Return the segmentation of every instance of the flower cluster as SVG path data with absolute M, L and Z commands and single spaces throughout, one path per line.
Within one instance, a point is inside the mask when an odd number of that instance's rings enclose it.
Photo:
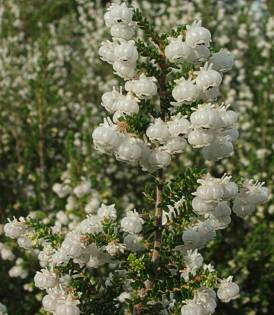
M 136 64 L 138 57 L 138 52 L 134 41 L 130 39 L 133 37 L 135 32 L 134 28 L 134 24 L 132 20 L 133 14 L 133 10 L 127 7 L 125 3 L 120 4 L 113 4 L 109 7 L 107 12 L 104 17 L 105 22 L 106 26 L 110 28 L 110 32 L 113 38 L 113 42 L 108 41 L 104 41 L 101 46 L 99 50 L 99 54 L 101 59 L 113 65 L 113 69 L 117 75 L 127 80 L 133 78 L 136 72 Z
M 235 182 L 231 181 L 231 177 L 225 175 L 221 178 L 215 178 L 208 174 L 206 176 L 198 180 L 199 186 L 193 194 L 195 196 L 192 201 L 193 212 L 198 216 L 198 222 L 190 226 L 184 231 L 182 236 L 184 244 L 181 248 L 179 245 L 178 249 L 183 250 L 190 250 L 202 248 L 210 241 L 216 237 L 216 230 L 226 229 L 231 221 L 231 206 L 233 205 L 233 212 L 238 216 L 245 217 L 253 212 L 258 204 L 266 202 L 269 196 L 269 190 L 260 183 L 253 184 L 253 181 L 248 181 L 243 184 L 239 192 L 238 186 Z
M 211 35 L 208 29 L 201 26 L 201 22 L 195 22 L 191 25 L 188 25 L 184 35 L 185 42 L 181 34 L 174 38 L 168 38 L 169 42 L 161 53 L 165 56 L 163 61 L 159 62 L 160 71 L 164 71 L 161 64 L 167 60 L 171 62 L 171 67 L 187 62 L 191 65 L 191 70 L 187 74 L 187 80 L 184 75 L 174 81 L 174 86 L 171 93 L 176 102 L 169 100 L 168 109 L 163 117 L 158 113 L 155 118 L 155 113 L 149 115 L 150 124 L 147 128 L 142 130 L 142 137 L 133 132 L 129 132 L 130 126 L 126 118 L 129 116 L 136 117 L 144 111 L 144 106 L 148 106 L 146 102 L 158 102 L 155 98 L 163 92 L 163 83 L 161 77 L 148 76 L 143 72 L 137 73 L 135 69 L 139 61 L 144 57 L 134 41 L 126 36 L 114 36 L 114 42 L 104 42 L 98 52 L 102 59 L 112 64 L 116 74 L 126 80 L 124 90 L 128 93 L 123 95 L 123 88 L 118 92 L 114 87 L 112 92 L 105 92 L 102 97 L 102 106 L 114 117 L 105 119 L 103 123 L 93 131 L 92 136 L 96 149 L 103 153 L 114 154 L 118 160 L 134 165 L 139 164 L 143 170 L 152 171 L 167 167 L 171 162 L 171 156 L 183 152 L 187 145 L 186 138 L 192 147 L 203 147 L 202 154 L 208 160 L 217 160 L 233 154 L 233 142 L 239 137 L 235 126 L 237 115 L 225 105 L 209 104 L 199 104 L 188 120 L 188 116 L 178 115 L 172 115 L 172 111 L 177 108 L 205 101 L 215 102 L 219 94 L 219 87 L 223 79 L 223 73 L 231 69 L 233 65 L 232 55 L 227 51 L 222 49 L 217 53 L 210 55 L 209 47 L 211 40 Z M 133 18 L 132 9 L 123 4 L 119 5 L 115 4 L 110 6 L 105 16 L 106 25 L 110 27 L 121 28 L 126 24 L 131 23 L 128 29 L 133 28 Z M 195 72 L 195 66 L 205 62 L 204 66 Z M 161 56 L 152 61 L 155 65 Z M 171 71 L 171 76 L 175 73 Z

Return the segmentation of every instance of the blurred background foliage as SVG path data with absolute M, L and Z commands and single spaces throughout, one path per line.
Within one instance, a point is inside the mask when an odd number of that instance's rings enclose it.
M 0 5 L 0 219 L 4 224 L 8 217 L 25 215 L 36 212 L 43 218 L 65 209 L 65 201 L 58 199 L 52 190 L 53 184 L 59 181 L 62 173 L 67 170 L 75 183 L 80 181 L 82 176 L 89 179 L 104 200 L 126 206 L 131 203 L 140 208 L 144 205 L 143 193 L 145 184 L 150 184 L 150 178 L 139 170 L 121 164 L 112 158 L 99 155 L 93 150 L 91 142 L 91 131 L 105 115 L 100 105 L 100 96 L 119 81 L 112 75 L 111 69 L 99 61 L 97 51 L 101 41 L 107 37 L 103 19 L 104 10 L 109 1 L 75 0 L 1 0 Z M 240 137 L 233 157 L 214 164 L 205 164 L 199 155 L 190 151 L 176 160 L 167 176 L 173 177 L 189 166 L 208 168 L 215 177 L 221 175 L 225 170 L 237 177 L 254 178 L 265 182 L 272 192 L 274 163 L 273 155 L 274 51 L 274 2 L 259 0 L 226 0 L 222 1 L 204 0 L 179 0 L 151 1 L 141 0 L 131 2 L 140 7 L 160 31 L 201 18 L 205 26 L 211 30 L 217 47 L 224 46 L 233 52 L 235 59 L 235 69 L 225 78 L 222 100 L 231 103 L 232 107 L 240 113 Z M 204 252 L 208 262 L 215 261 L 217 267 L 223 275 L 233 274 L 241 287 L 243 297 L 232 304 L 219 306 L 217 314 L 273 314 L 274 249 L 273 206 L 270 201 L 246 221 L 236 218 L 227 230 Z M 37 263 L 35 253 L 25 254 L 12 242 L 0 235 L 0 280 L 0 302 L 6 304 L 11 315 L 42 314 L 39 301 L 41 297 L 32 284 L 34 268 Z M 16 275 L 9 271 L 16 265 L 20 265 L 21 271 Z M 3 248 L 9 248 L 15 257 L 3 255 Z

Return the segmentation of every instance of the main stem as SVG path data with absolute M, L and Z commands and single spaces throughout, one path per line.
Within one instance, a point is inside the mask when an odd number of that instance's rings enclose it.
M 160 259 L 160 255 L 159 251 L 161 247 L 162 235 L 162 217 L 163 213 L 162 204 L 162 198 L 163 178 L 163 170 L 159 170 L 158 172 L 157 181 L 156 191 L 155 208 L 155 214 L 156 226 L 154 244 L 152 259 L 153 264 L 158 265 Z
M 162 220 L 163 214 L 162 203 L 163 177 L 163 169 L 159 169 L 157 177 L 157 181 L 155 201 L 155 216 L 156 226 L 154 244 L 153 252 L 152 257 L 152 263 L 156 266 L 158 266 L 160 259 L 160 252 L 162 241 L 162 229 L 163 231 Z M 158 64 L 161 70 L 161 75 L 159 78 L 159 92 L 160 98 L 161 118 L 164 122 L 166 118 L 166 109 L 165 111 L 167 100 L 166 85 L 166 78 L 167 66 L 166 59 L 163 46 L 161 42 L 159 42 L 158 45 L 160 52 L 160 56 L 161 58 Z

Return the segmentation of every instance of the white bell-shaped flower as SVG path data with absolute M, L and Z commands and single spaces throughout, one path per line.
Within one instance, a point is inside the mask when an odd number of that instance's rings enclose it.
M 79 302 L 78 300 L 69 299 L 65 299 L 67 300 L 62 300 L 58 303 L 56 308 L 55 315 L 80 315 L 80 308 L 76 305 L 80 303 Z
M 181 136 L 179 135 L 184 135 L 188 134 L 190 126 L 190 122 L 179 114 L 175 116 L 172 116 L 170 121 L 168 123 L 167 122 L 169 131 L 172 137 Z
M 141 232 L 143 228 L 143 224 L 144 222 L 143 220 L 136 211 L 128 211 L 126 216 L 121 220 L 121 226 L 122 230 L 128 233 L 133 234 L 137 234 Z
M 233 144 L 229 141 L 222 141 L 224 142 L 219 141 L 215 141 L 208 146 L 202 149 L 202 154 L 205 159 L 211 161 L 215 161 L 233 155 L 234 151 L 234 149 Z
M 231 216 L 225 216 L 219 217 L 211 216 L 210 219 L 210 223 L 215 230 L 219 230 L 227 228 L 228 226 L 231 222 Z
M 78 227 L 81 233 L 85 234 L 88 233 L 96 234 L 102 232 L 103 230 L 103 228 L 101 222 L 102 221 L 101 218 L 95 215 L 89 215 L 87 218 L 82 221 L 81 222 Z
M 0 301 L 0 314 L 3 315 L 8 315 L 7 307 L 2 303 Z
M 238 285 L 231 280 L 233 279 L 231 276 L 226 279 L 222 280 L 221 281 L 219 287 L 217 291 L 217 295 L 220 300 L 226 303 L 230 302 L 230 301 L 238 298 L 240 290 Z
M 255 182 L 252 180 L 246 180 L 243 184 L 243 185 L 240 191 L 239 198 L 249 203 L 254 204 L 256 205 L 261 204 L 267 201 L 269 196 L 269 192 L 267 188 L 262 185 L 265 183 Z
M 224 195 L 224 189 L 220 182 L 215 180 L 213 177 L 212 180 L 205 181 L 207 182 L 203 184 L 198 187 L 195 194 L 200 198 L 207 201 L 214 201 L 221 200 Z
M 198 289 L 195 293 L 195 299 L 197 302 L 198 303 L 202 305 L 206 313 L 207 314 L 211 314 L 215 313 L 215 310 L 217 306 L 216 299 L 216 294 L 214 290 L 210 288 L 200 288 L 202 289 Z
M 130 40 L 134 37 L 135 31 L 135 26 L 131 23 L 127 23 L 129 24 L 115 24 L 111 26 L 110 32 L 112 37 L 118 39 Z
M 42 269 L 41 272 L 36 272 L 34 279 L 35 286 L 41 289 L 41 290 L 46 289 L 52 288 L 56 286 L 58 280 L 57 279 L 57 275 L 53 272 L 51 272 L 45 269 Z
M 57 303 L 58 300 L 55 297 L 51 295 L 45 295 L 42 300 L 42 304 L 44 309 L 49 312 L 54 313 L 56 309 Z
M 107 26 L 110 27 L 116 24 L 127 24 L 131 22 L 132 22 L 133 12 L 132 8 L 128 8 L 125 2 L 121 4 L 113 3 L 108 9 L 104 16 L 104 19 Z
M 220 113 L 220 119 L 221 117 L 223 127 L 228 128 L 228 127 L 232 127 L 236 123 L 238 118 L 238 114 L 235 112 L 231 110 L 227 110 L 223 109 L 224 110 L 220 110 L 219 115 Z
M 157 84 L 156 86 L 157 79 L 154 77 L 146 77 L 146 75 L 142 74 L 139 78 L 138 80 L 134 80 L 127 82 L 126 81 L 125 87 L 126 91 L 129 91 L 135 94 L 138 98 L 143 99 L 148 99 L 152 97 L 157 94 Z
M 232 54 L 227 50 L 222 48 L 219 52 L 213 54 L 211 58 L 210 59 L 210 63 L 214 64 L 212 68 L 217 71 L 224 72 L 230 71 L 232 69 L 234 62 L 234 58 Z
M 146 133 L 147 137 L 153 142 L 165 143 L 170 137 L 170 133 L 166 123 L 161 120 L 163 119 L 159 118 L 158 118 L 147 128 Z
M 190 119 L 193 128 L 219 128 L 221 121 L 218 111 L 215 110 L 211 104 L 204 104 L 206 105 L 201 105 L 191 114 Z
M 114 89 L 110 92 L 105 92 L 102 96 L 102 102 L 101 104 L 108 112 L 113 113 L 118 110 L 116 104 L 119 99 L 121 95 L 121 94 Z
M 106 219 L 114 221 L 117 219 L 117 211 L 115 207 L 115 204 L 109 205 L 102 204 L 100 208 L 99 208 L 97 212 L 97 216 L 99 220 L 104 220 Z
M 126 64 L 123 62 L 119 61 L 115 61 L 113 65 L 114 73 L 116 74 L 125 80 L 129 80 L 133 78 L 135 76 L 136 72 L 136 64 Z
M 198 251 L 196 248 L 195 250 L 191 250 L 187 251 L 187 255 L 184 256 L 184 262 L 186 266 L 189 270 L 196 270 L 201 267 L 202 267 L 204 261 L 202 256 Z
M 199 129 L 191 131 L 188 135 L 188 141 L 191 146 L 195 148 L 199 148 L 208 146 L 212 143 L 214 139 L 214 135 L 213 131 L 209 130 L 208 130 Z
M 126 138 L 121 144 L 118 148 L 116 153 L 116 157 L 118 160 L 126 162 L 132 165 L 137 165 L 140 158 L 142 154 L 142 149 L 138 140 L 133 138 Z
M 55 183 L 52 188 L 53 191 L 57 194 L 59 198 L 65 198 L 69 193 L 70 195 L 71 189 L 72 188 L 68 185 L 64 184 L 64 185 L 59 183 Z
M 208 47 L 211 41 L 211 34 L 209 30 L 201 26 L 201 21 L 194 21 L 191 25 L 187 25 L 186 36 L 185 40 L 188 45 L 193 48 L 203 45 Z
M 238 216 L 242 218 L 245 218 L 254 213 L 256 209 L 256 205 L 255 204 L 246 202 L 239 198 L 235 198 L 233 202 L 233 204 L 232 211 Z
M 136 64 L 138 57 L 138 53 L 137 49 L 133 40 L 131 40 L 129 41 L 122 42 L 118 45 L 116 45 L 116 47 L 114 49 L 115 60 L 117 60 L 123 62 L 127 64 Z
M 81 235 L 75 232 L 70 232 L 66 237 L 61 246 L 62 249 L 66 252 L 68 256 L 73 258 L 78 257 L 82 255 L 85 248 L 83 243 L 81 241 Z
M 145 248 L 143 244 L 143 239 L 141 236 L 134 234 L 129 234 L 125 236 L 123 242 L 126 246 L 126 248 L 128 251 L 139 252 L 144 250 Z
M 194 82 L 190 80 L 186 80 L 183 78 L 180 79 L 175 81 L 177 84 L 174 88 L 172 92 L 172 95 L 174 99 L 178 102 L 178 104 L 174 103 L 172 103 L 173 106 L 177 106 L 185 103 L 186 104 L 190 104 L 198 100 L 201 92 L 199 88 Z
M 98 209 L 100 206 L 100 200 L 98 194 L 94 193 L 89 201 L 86 205 L 85 208 L 85 212 L 88 213 L 96 213 Z
M 43 308 L 47 311 L 53 313 L 57 310 L 56 309 L 58 302 L 65 299 L 65 293 L 63 290 L 56 287 L 56 288 L 49 289 L 47 290 L 48 294 L 43 297 L 42 302 Z
M 229 142 L 235 142 L 239 137 L 239 132 L 237 128 L 229 128 L 231 129 L 227 129 L 223 131 L 222 131 L 221 135 L 226 138 Z
M 117 47 L 117 43 L 112 42 L 108 41 L 103 41 L 101 44 L 101 45 L 98 52 L 101 59 L 104 61 L 108 62 L 109 64 L 113 64 L 115 60 L 115 55 L 114 50 L 115 52 L 115 47 Z
M 219 87 L 215 86 L 214 86 L 212 87 L 211 87 L 206 90 L 202 91 L 201 95 L 201 99 L 206 102 L 211 101 L 216 101 L 216 100 L 220 94 Z
M 212 69 L 212 64 L 208 65 L 206 62 L 205 66 L 200 68 L 200 71 L 197 72 L 196 83 L 199 88 L 204 91 L 214 87 L 219 87 L 222 81 L 222 75 L 218 72 Z
M 192 203 L 193 211 L 198 215 L 204 216 L 208 214 L 213 211 L 216 205 L 216 203 L 214 202 L 209 202 L 199 197 L 195 197 L 194 199 L 193 197 Z
M 164 168 L 170 165 L 171 161 L 171 157 L 169 153 L 164 151 L 157 150 L 153 150 L 155 151 L 152 151 L 150 157 L 149 156 L 149 161 L 153 168 L 159 169 Z
M 22 235 L 24 236 L 20 236 L 17 240 L 17 244 L 18 242 L 19 247 L 24 248 L 26 250 L 28 250 L 32 248 L 33 247 L 32 240 L 28 237 L 26 235 Z
M 192 54 L 189 56 L 188 61 L 194 63 L 202 63 L 206 61 L 210 55 L 210 51 L 207 46 L 201 45 L 203 46 L 197 46 L 196 48 L 192 49 Z
M 189 301 L 187 304 L 182 306 L 181 311 L 181 315 L 208 315 L 201 304 L 198 304 L 193 301 Z
M 178 136 L 173 138 L 172 138 L 167 141 L 164 147 L 167 152 L 171 154 L 175 154 L 182 153 L 186 147 L 187 145 L 187 143 L 183 136 Z
M 238 193 L 238 187 L 236 183 L 229 181 L 223 183 L 224 194 L 223 199 L 225 200 L 229 200 L 235 197 Z
M 197 72 L 196 83 L 201 90 L 205 91 L 211 88 L 215 87 L 219 87 L 222 81 L 222 75 L 217 71 L 212 69 L 212 64 L 205 63 L 207 64 L 203 65 L 205 66 L 200 68 L 200 71 Z
M 138 113 L 139 111 L 138 99 L 136 98 L 129 92 L 126 96 L 122 95 L 120 97 L 116 103 L 116 107 L 117 111 L 121 113 L 128 114 Z
M 120 145 L 122 138 L 120 134 L 113 128 L 104 123 L 98 127 L 93 131 L 92 136 L 94 143 L 97 149 L 103 152 L 111 153 L 112 152 Z
M 184 60 L 188 60 L 190 57 L 192 53 L 192 49 L 184 42 L 182 40 L 182 36 L 178 36 L 177 38 L 168 37 L 169 43 L 165 49 L 165 55 L 169 61 L 174 62 L 180 62 Z
M 183 232 L 182 238 L 185 246 L 189 249 L 195 249 L 200 247 L 201 240 L 200 235 L 198 231 L 192 228 L 189 228 Z
M 230 216 L 231 214 L 231 209 L 227 201 L 222 201 L 220 202 L 219 202 L 214 210 L 213 214 L 214 216 L 219 218 L 222 217 Z
M 4 232 L 7 237 L 14 239 L 18 238 L 26 232 L 26 228 L 24 220 L 18 220 L 14 218 L 13 221 L 10 221 L 4 225 Z
M 212 240 L 216 237 L 216 232 L 214 228 L 210 223 L 211 222 L 208 218 L 208 220 L 204 221 L 199 224 L 197 228 L 197 232 L 198 232 L 200 236 L 201 242 L 200 246 L 202 247 L 208 242 Z

